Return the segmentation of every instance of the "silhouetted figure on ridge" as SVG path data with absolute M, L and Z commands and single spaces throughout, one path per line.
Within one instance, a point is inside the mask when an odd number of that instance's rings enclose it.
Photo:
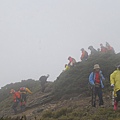
M 95 55 L 97 52 L 97 50 L 92 47 L 94 46 L 90 46 L 87 48 L 91 51 L 91 55 Z
M 47 82 L 47 80 L 49 76 L 49 73 L 46 77 L 45 75 L 40 77 L 39 79 L 41 87 L 41 92 L 44 92 L 45 90 L 45 85 Z

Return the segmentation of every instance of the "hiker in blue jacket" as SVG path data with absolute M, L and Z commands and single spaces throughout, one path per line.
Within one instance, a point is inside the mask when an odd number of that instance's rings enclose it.
M 94 67 L 93 73 L 92 71 L 91 74 L 89 76 L 89 82 L 92 86 L 93 94 L 95 96 L 95 101 L 96 100 L 96 96 L 98 95 L 99 99 L 99 106 L 103 107 L 104 101 L 103 103 L 102 89 L 104 86 L 102 80 L 106 80 L 105 79 L 103 75 L 101 69 L 100 71 L 100 67 L 99 64 L 95 64 Z M 94 100 L 94 102 L 93 108 L 94 106 L 95 108 L 96 104 Z

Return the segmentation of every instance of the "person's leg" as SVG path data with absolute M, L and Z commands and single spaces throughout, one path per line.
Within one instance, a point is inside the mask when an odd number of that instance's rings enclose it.
M 13 109 L 15 114 L 17 113 L 17 109 L 18 103 L 17 101 L 13 103 L 12 108 Z
M 117 98 L 117 96 L 114 100 L 114 110 L 117 110 L 118 104 L 117 99 L 116 101 Z
M 98 91 L 99 102 L 99 106 L 103 105 L 104 104 L 103 99 L 102 92 L 102 88 L 100 87 L 99 86 Z
M 120 90 L 115 93 L 117 94 L 116 101 L 119 102 L 120 100 Z
M 21 98 L 21 110 L 22 112 L 25 111 L 26 99 L 26 94 L 24 93 L 22 93 Z
M 117 110 L 118 104 L 118 103 L 120 100 L 120 90 L 116 92 L 117 96 L 114 101 L 114 110 Z
M 22 106 L 24 101 L 23 100 L 23 93 L 21 93 L 21 97 L 20 100 L 21 98 L 20 102 L 21 112 L 22 110 Z
M 25 111 L 26 105 L 26 94 L 23 94 L 23 102 L 22 107 L 22 111 Z

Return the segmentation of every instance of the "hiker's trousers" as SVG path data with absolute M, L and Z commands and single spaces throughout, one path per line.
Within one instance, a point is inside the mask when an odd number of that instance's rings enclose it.
M 116 102 L 120 101 L 120 90 L 119 90 L 116 92 L 117 96 L 116 99 L 115 97 Z
M 95 98 L 98 94 L 99 102 L 99 106 L 105 104 L 103 102 L 102 89 L 101 87 L 95 87 Z

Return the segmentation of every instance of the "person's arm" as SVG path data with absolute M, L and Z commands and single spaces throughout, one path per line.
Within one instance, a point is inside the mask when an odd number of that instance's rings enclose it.
M 110 83 L 112 87 L 115 83 L 115 80 L 116 72 L 115 70 L 110 76 Z
M 27 88 L 26 87 L 26 91 L 31 94 L 33 93 Z
M 102 73 L 102 71 L 100 71 L 100 76 L 102 80 L 105 80 L 105 78 Z
M 92 72 L 89 76 L 89 82 L 91 85 L 95 85 L 94 80 L 94 73 Z

